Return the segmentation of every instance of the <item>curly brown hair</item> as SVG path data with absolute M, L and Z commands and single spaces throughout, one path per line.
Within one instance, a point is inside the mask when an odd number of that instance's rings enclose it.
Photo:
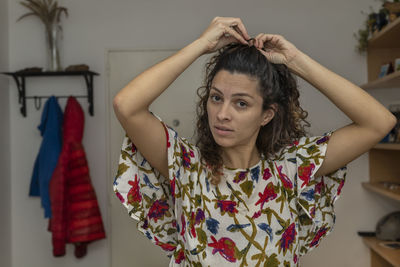
M 310 123 L 305 120 L 309 113 L 301 108 L 299 102 L 299 93 L 296 80 L 289 70 L 287 66 L 283 64 L 274 64 L 268 61 L 266 57 L 255 47 L 241 44 L 233 43 L 222 48 L 206 63 L 204 84 L 197 89 L 197 94 L 200 98 L 197 104 L 197 120 L 196 143 L 200 150 L 202 161 L 212 170 L 211 183 L 215 185 L 219 184 L 221 180 L 221 168 L 223 164 L 221 153 L 221 148 L 215 141 L 209 127 L 207 109 L 207 104 L 213 79 L 220 70 L 225 70 L 231 73 L 235 73 L 245 74 L 258 79 L 259 83 L 258 89 L 263 98 L 263 111 L 270 109 L 275 102 L 277 106 L 273 119 L 266 125 L 260 129 L 256 142 L 256 146 L 259 152 L 268 158 L 273 156 L 284 147 L 291 144 L 299 138 L 306 135 L 305 127 L 310 127 Z M 301 125 L 303 121 L 306 125 Z

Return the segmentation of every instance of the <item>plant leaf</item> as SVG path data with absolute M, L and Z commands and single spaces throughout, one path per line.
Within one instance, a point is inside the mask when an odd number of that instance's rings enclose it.
M 57 8 L 57 4 L 58 3 L 54 2 L 55 3 L 51 8 L 50 6 L 49 13 L 49 21 L 53 23 L 56 22 L 57 12 L 58 11 Z
M 37 16 L 36 15 L 34 12 L 29 12 L 31 13 L 27 13 L 23 15 L 19 18 L 18 18 L 16 22 L 20 21 L 21 20 L 26 17 L 33 15 Z
M 28 3 L 22 2 L 19 3 L 24 6 L 36 14 L 39 14 L 38 10 L 35 6 Z
M 28 2 L 29 3 L 21 2 L 20 1 L 21 5 L 22 5 L 29 9 L 33 12 L 42 20 L 45 25 L 46 23 L 46 15 L 44 11 L 43 13 L 43 8 L 38 2 L 31 0 L 27 0 Z
M 59 6 L 57 1 L 49 0 L 25 0 L 25 2 L 20 2 L 20 4 L 24 6 L 32 12 L 27 13 L 21 16 L 17 21 L 28 16 L 35 15 L 44 23 L 46 28 L 50 28 L 51 23 L 60 22 L 61 15 L 64 11 L 65 16 L 68 17 L 68 12 L 67 8 Z
M 65 16 L 68 17 L 68 11 L 67 9 L 63 7 L 59 7 L 58 9 L 59 13 L 58 11 L 57 21 L 59 22 L 60 20 L 61 13 L 64 12 Z

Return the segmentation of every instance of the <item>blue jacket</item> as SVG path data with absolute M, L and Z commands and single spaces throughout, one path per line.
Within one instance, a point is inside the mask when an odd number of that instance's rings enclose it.
M 29 195 L 32 196 L 41 196 L 41 204 L 45 211 L 45 218 L 51 218 L 51 207 L 49 193 L 49 183 L 58 160 L 61 151 L 62 143 L 62 129 L 63 113 L 55 96 L 51 96 L 46 102 L 44 108 L 41 119 L 41 123 L 38 127 L 43 138 L 34 166 L 31 181 Z

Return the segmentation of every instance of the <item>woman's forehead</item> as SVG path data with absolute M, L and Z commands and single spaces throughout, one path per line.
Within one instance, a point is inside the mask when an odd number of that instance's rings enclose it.
M 260 95 L 260 93 L 258 89 L 259 83 L 258 79 L 252 76 L 246 74 L 234 72 L 234 73 L 224 70 L 220 70 L 215 76 L 213 80 L 211 85 L 211 89 L 213 89 L 223 94 L 236 95 L 242 94 L 253 95 L 253 96 L 257 94 Z

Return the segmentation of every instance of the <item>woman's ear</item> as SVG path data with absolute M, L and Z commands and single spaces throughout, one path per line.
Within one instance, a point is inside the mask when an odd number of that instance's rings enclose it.
M 273 118 L 277 109 L 277 104 L 275 103 L 273 104 L 271 104 L 269 109 L 265 110 L 263 116 L 263 120 L 261 124 L 263 126 L 267 125 Z

